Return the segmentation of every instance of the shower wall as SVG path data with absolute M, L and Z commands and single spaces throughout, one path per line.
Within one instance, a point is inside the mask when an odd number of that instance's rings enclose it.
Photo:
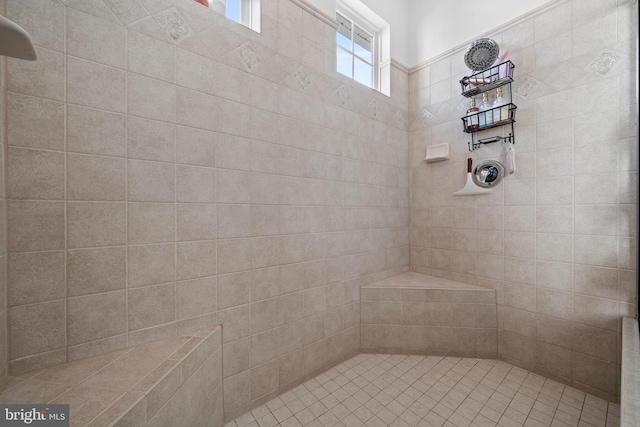
M 410 218 L 411 270 L 497 289 L 499 309 L 499 355 L 504 360 L 614 401 L 618 394 L 621 316 L 636 316 L 637 196 L 637 150 L 635 112 L 635 42 L 637 27 L 634 1 L 591 0 L 587 1 L 559 1 L 487 35 L 498 42 L 502 52 L 509 50 L 516 67 L 512 101 L 517 105 L 515 131 L 517 170 L 486 196 L 452 197 L 453 192 L 463 187 L 466 176 L 466 158 L 503 160 L 506 147 L 499 143 L 484 146 L 470 154 L 466 148 L 471 136 L 462 132 L 461 117 L 465 115 L 470 101 L 461 95 L 459 80 L 470 73 L 463 62 L 466 45 L 412 70 L 410 77 L 410 143 L 411 205 Z M 452 159 L 430 164 L 422 162 L 427 145 L 451 142 Z M 509 133 L 504 128 L 481 133 L 478 138 Z
M 408 269 L 408 73 L 393 65 L 391 98 L 335 74 L 335 28 L 290 0 L 262 0 L 262 33 L 256 33 L 190 0 L 115 0 L 73 1 L 34 0 L 7 2 L 7 15 L 33 34 L 39 57 L 35 62 L 8 60 L 8 132 L 10 369 L 15 374 L 113 350 L 218 323 L 223 325 L 226 416 L 237 414 L 359 349 L 359 285 Z
M 6 58 L 3 56 L 0 57 L 0 391 L 5 387 L 8 374 L 8 367 L 7 303 L 6 295 L 7 293 L 6 279 L 7 253 L 7 246 L 6 231 L 7 227 L 6 216 L 6 201 L 5 176 L 6 170 L 5 166 L 6 152 Z M 0 14 L 4 14 L 4 1 L 0 1 Z

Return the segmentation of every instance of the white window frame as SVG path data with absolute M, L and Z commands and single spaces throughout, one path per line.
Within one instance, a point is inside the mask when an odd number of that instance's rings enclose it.
M 373 89 L 390 97 L 390 68 L 391 64 L 390 43 L 390 25 L 384 20 L 359 0 L 336 0 L 336 11 L 350 20 L 374 36 L 372 55 L 375 64 L 374 69 L 374 80 Z M 336 42 L 336 56 L 339 48 Z
M 379 54 L 378 50 L 379 42 L 379 33 L 372 31 L 371 27 L 354 18 L 351 14 L 340 9 L 336 9 L 336 13 L 341 15 L 346 19 L 350 21 L 352 25 L 351 34 L 351 51 L 336 43 L 336 57 L 339 51 L 344 51 L 354 58 L 357 58 L 371 66 L 372 70 L 372 81 L 368 87 L 379 90 L 379 78 L 380 74 L 379 61 Z M 355 29 L 353 26 L 359 27 L 368 33 L 372 36 L 371 47 L 371 63 L 355 53 Z M 355 60 L 352 59 L 351 64 L 351 75 L 347 76 L 356 81 L 354 76 L 355 72 Z M 364 84 L 363 83 L 358 81 L 358 83 Z
M 260 0 L 240 0 L 239 4 L 240 12 L 240 21 L 239 23 L 257 32 L 261 32 L 261 13 Z M 235 22 L 237 21 L 231 19 Z

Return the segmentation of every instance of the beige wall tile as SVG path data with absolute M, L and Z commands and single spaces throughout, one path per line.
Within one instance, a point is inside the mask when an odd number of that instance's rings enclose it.
M 217 199 L 218 203 L 250 203 L 251 174 L 247 173 L 219 169 L 217 172 L 217 183 L 218 187 L 217 192 Z
M 67 154 L 67 199 L 72 200 L 118 201 L 125 200 L 126 194 L 126 162 L 124 159 L 96 156 L 90 156 L 75 154 Z
M 616 330 L 618 322 L 616 310 L 616 304 L 610 300 L 585 296 L 579 294 L 575 294 L 573 303 L 574 321 L 603 329 Z
M 535 316 L 534 312 L 511 308 L 509 307 L 504 307 L 502 311 L 504 330 L 532 338 L 535 337 Z
M 618 243 L 617 238 L 613 237 L 597 236 L 587 236 L 577 235 L 574 237 L 575 251 L 575 262 L 581 264 L 596 265 L 606 267 L 616 267 L 618 262 L 618 256 L 617 249 Z
M 32 199 L 59 200 L 64 198 L 64 154 L 57 152 L 17 148 L 9 148 L 8 184 L 9 196 L 13 199 Z
M 174 124 L 166 123 L 133 117 L 129 117 L 127 124 L 128 137 L 127 140 L 127 154 L 129 158 L 170 162 L 176 161 L 176 130 Z
M 121 27 L 70 8 L 66 8 L 66 52 L 71 55 L 124 70 L 125 60 L 125 29 Z
M 279 358 L 279 384 L 284 387 L 290 384 L 294 384 L 302 378 L 304 373 L 304 349 L 300 349 L 291 353 L 290 353 Z
M 231 411 L 249 403 L 251 399 L 251 379 L 249 370 L 239 374 L 225 379 L 225 382 L 228 386 L 224 388 L 224 404 L 225 412 Z
M 544 370 L 568 379 L 572 374 L 572 368 L 571 363 L 572 355 L 571 351 L 564 348 L 555 346 L 551 344 L 544 343 L 536 343 L 535 352 L 535 358 L 537 366 L 544 366 Z
M 250 358 L 253 354 L 251 350 L 251 342 L 253 338 L 247 338 L 241 340 L 235 341 L 224 345 L 223 350 L 224 357 L 223 362 L 223 368 L 225 379 L 246 371 L 250 368 Z
M 618 174 L 614 173 L 599 173 L 590 175 L 577 175 L 575 178 L 575 200 L 576 204 L 609 204 L 618 203 L 619 200 L 617 188 Z
M 251 234 L 251 206 L 247 205 L 218 205 L 218 238 L 230 238 L 249 237 Z
M 259 174 L 255 173 L 251 175 L 251 184 L 250 191 L 251 203 L 260 204 L 277 204 L 279 201 L 279 189 L 280 181 L 278 175 L 264 174 Z
M 535 307 L 536 299 L 536 287 L 507 282 L 504 286 L 504 304 L 507 306 L 524 310 L 531 310 Z
M 218 254 L 218 270 L 220 274 L 246 270 L 251 269 L 251 243 L 249 239 L 232 239 L 228 240 L 217 240 Z
M 536 209 L 536 216 L 537 232 L 542 233 L 570 233 L 573 231 L 574 223 L 574 211 L 572 206 L 543 206 Z
M 570 293 L 565 293 L 547 289 L 538 288 L 536 291 L 536 311 L 539 313 L 550 316 L 567 320 L 574 320 L 572 307 L 572 303 L 574 296 Z
M 551 234 L 537 234 L 537 259 L 550 261 L 567 262 L 573 262 L 573 239 L 571 235 Z
M 64 147 L 64 104 L 39 98 L 28 97 L 15 94 L 7 94 L 7 141 L 8 145 L 59 150 Z
M 274 360 L 258 367 L 251 369 L 251 395 L 252 399 L 256 399 L 268 393 L 277 389 L 279 377 L 278 361 Z
M 176 193 L 178 202 L 205 203 L 216 203 L 216 170 L 212 168 L 207 168 L 191 166 L 185 166 L 179 165 L 176 169 Z
M 175 275 L 176 269 L 175 265 L 176 253 L 175 244 L 170 244 L 154 245 L 132 246 L 128 247 L 128 283 L 129 287 L 136 287 L 170 282 L 175 280 Z
M 248 305 L 238 307 L 224 310 L 219 310 L 217 313 L 217 323 L 224 326 L 226 331 L 223 337 L 225 343 L 230 342 L 249 336 L 251 333 L 251 307 Z
M 476 304 L 476 328 L 495 328 L 497 324 L 497 306 L 494 304 Z
M 224 134 L 220 134 L 218 140 L 216 156 L 217 156 L 217 167 L 226 169 L 243 170 L 247 171 L 251 170 L 251 140 Z
M 88 249 L 71 250 L 67 251 L 67 292 L 69 296 L 76 296 L 125 289 L 127 282 L 126 272 L 127 268 L 127 251 L 125 247 L 114 247 L 112 248 Z
M 11 308 L 9 313 L 12 320 L 9 327 L 11 350 L 11 359 L 13 359 L 59 349 L 64 347 L 66 331 L 65 312 L 65 304 L 63 300 Z M 43 330 L 47 330 L 47 334 L 41 335 Z
M 183 88 L 177 88 L 176 99 L 176 120 L 178 124 L 191 127 L 213 131 L 216 131 L 218 126 L 217 124 L 218 120 L 214 114 L 209 114 L 210 111 L 217 111 L 218 101 L 215 97 Z
M 125 333 L 127 324 L 126 315 L 126 298 L 125 291 L 117 291 L 73 298 L 68 299 L 68 345 L 75 345 Z
M 134 31 L 129 30 L 127 33 L 127 70 L 150 77 L 170 82 L 175 81 L 175 47 L 169 44 Z M 154 66 L 149 66 L 149 64 L 154 64 Z
M 289 323 L 278 328 L 278 347 L 279 355 L 283 355 L 302 348 L 303 344 L 304 322 L 300 320 L 298 321 Z
M 174 241 L 176 236 L 176 208 L 174 204 L 129 203 L 127 211 L 127 228 L 128 244 L 162 243 Z
M 217 287 L 215 278 L 204 278 L 187 281 L 178 282 L 176 286 L 176 297 L 177 315 L 178 319 L 182 319 L 196 316 L 215 312 L 217 307 L 217 302 L 216 291 Z
M 38 61 L 27 61 L 11 58 L 7 60 L 7 90 L 16 93 L 60 101 L 64 101 L 65 81 L 65 55 L 61 53 L 41 48 L 36 48 L 36 52 L 38 57 Z
M 277 235 L 279 232 L 279 212 L 280 210 L 278 206 L 260 205 L 253 205 L 251 208 L 251 236 L 258 236 Z
M 216 274 L 216 267 L 217 253 L 215 241 L 201 241 L 199 242 L 182 242 L 177 244 L 177 279 L 181 280 L 202 277 L 212 276 Z
M 573 325 L 571 322 L 546 316 L 537 314 L 535 319 L 536 335 L 536 339 L 558 346 L 566 348 L 572 348 L 573 342 Z
M 175 172 L 175 166 L 170 164 L 159 163 L 135 160 L 128 160 L 128 201 L 151 202 L 175 202 L 176 177 Z
M 126 142 L 126 119 L 125 115 L 71 105 L 67 105 L 66 112 L 66 130 L 67 134 L 66 149 L 71 152 L 112 156 L 125 156 L 127 151 Z
M 500 338 L 502 350 L 502 354 L 509 357 L 517 360 L 530 366 L 533 366 L 535 361 L 535 344 L 533 339 L 506 331 L 501 333 Z
M 147 13 L 144 7 L 138 2 L 127 2 L 119 0 L 107 0 L 105 3 L 122 24 L 126 26 L 147 16 Z
M 171 283 L 166 285 L 151 286 L 133 289 L 128 291 L 127 301 L 128 309 L 128 327 L 130 331 L 146 328 L 171 322 L 176 320 L 176 285 Z
M 75 202 L 71 203 L 67 203 L 67 243 L 69 248 L 108 246 L 117 246 L 125 244 L 126 227 L 125 204 L 119 203 L 103 203 L 81 202 Z
M 66 295 L 65 286 L 64 252 L 52 252 L 13 254 L 9 257 L 8 263 L 11 280 L 9 284 L 9 306 L 16 306 L 63 299 Z
M 157 80 L 150 79 L 129 73 L 127 76 L 127 97 L 128 113 L 135 116 L 158 120 L 172 123 L 176 121 L 176 86 Z
M 249 303 L 251 300 L 251 272 L 242 272 L 231 274 L 218 276 L 217 298 L 218 304 L 218 308 L 223 309 Z
M 65 216 L 63 202 L 42 202 L 20 201 L 10 201 L 8 211 L 9 215 L 8 219 L 9 226 L 8 230 L 9 236 L 9 250 L 14 252 L 63 249 L 65 244 L 64 228 Z
M 251 329 L 252 333 L 258 333 L 278 326 L 279 322 L 279 304 L 278 299 L 274 298 L 254 303 L 251 304 Z
M 278 265 L 278 261 L 279 259 L 278 254 L 279 240 L 277 236 L 272 237 L 262 237 L 250 239 L 251 245 L 251 268 L 263 268 Z
M 608 331 L 579 324 L 573 324 L 573 351 L 580 353 L 613 363 L 617 363 L 617 352 L 616 333 L 612 331 Z
M 572 265 L 567 263 L 563 263 L 542 261 L 536 261 L 536 283 L 538 286 L 560 290 L 569 291 L 572 289 L 573 278 Z
M 618 273 L 617 269 L 593 267 L 584 265 L 574 265 L 574 282 L 573 291 L 579 293 L 599 297 L 614 299 L 618 294 L 619 288 Z
M 504 267 L 505 273 L 505 280 L 509 282 L 526 284 L 531 285 L 535 285 L 536 280 L 535 271 L 535 260 L 516 258 L 505 257 L 505 263 Z
M 536 237 L 534 233 L 504 232 L 504 252 L 506 255 L 521 258 L 535 258 L 535 239 Z
M 178 241 L 193 240 L 212 240 L 217 238 L 217 210 L 215 205 L 183 204 L 177 204 L 177 237 Z
M 574 177 L 567 177 L 565 178 L 541 178 L 536 180 L 536 199 L 537 205 L 568 205 L 573 203 L 574 197 Z
M 67 57 L 67 102 L 84 106 L 122 113 L 126 113 L 126 100 L 125 96 L 126 78 L 125 73 L 122 71 L 71 57 Z
M 216 165 L 216 141 L 217 137 L 215 133 L 210 132 L 198 129 L 190 128 L 182 126 L 177 126 L 176 137 L 176 161 L 179 163 L 213 167 Z
M 615 394 L 617 386 L 617 369 L 615 365 L 573 351 L 572 356 L 572 375 L 575 382 L 582 383 L 611 394 Z

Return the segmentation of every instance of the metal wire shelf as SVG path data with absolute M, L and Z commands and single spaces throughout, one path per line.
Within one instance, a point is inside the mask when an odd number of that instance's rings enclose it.
M 470 76 L 466 76 L 460 80 L 462 95 L 466 97 L 474 96 L 513 82 L 513 71 L 515 66 L 511 61 L 507 61 L 496 65 L 488 69 L 481 71 Z
M 463 124 L 465 133 L 473 133 L 509 124 L 515 122 L 515 112 L 517 108 L 513 103 L 503 105 L 481 112 L 462 117 Z

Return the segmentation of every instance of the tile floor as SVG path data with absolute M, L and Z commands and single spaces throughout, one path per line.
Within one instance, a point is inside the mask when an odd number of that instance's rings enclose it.
M 225 425 L 226 427 L 321 426 L 386 426 L 479 427 L 492 426 L 513 427 L 517 426 L 540 427 L 619 427 L 619 406 L 506 363 L 495 360 L 423 356 L 360 354 Z

